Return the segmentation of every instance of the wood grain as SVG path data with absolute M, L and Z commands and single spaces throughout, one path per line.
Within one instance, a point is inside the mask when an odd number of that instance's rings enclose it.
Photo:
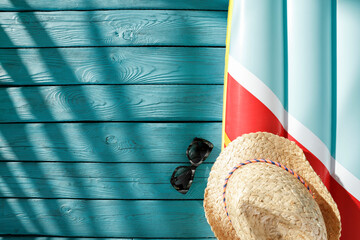
M 36 85 L 93 84 L 223 84 L 225 50 L 221 48 L 189 48 L 177 47 L 173 48 L 163 47 L 143 47 L 139 48 L 135 47 L 110 47 L 108 48 L 63 48 L 21 49 L 0 49 L 0 59 L 1 63 L 0 72 L 0 84 L 13 85 Z
M 0 164 L 0 197 L 41 198 L 58 198 L 103 199 L 203 199 L 204 191 L 212 164 L 202 164 L 197 168 L 194 181 L 189 191 L 186 195 L 177 192 L 170 183 L 170 178 L 174 170 L 179 164 L 153 163 L 55 163 L 48 163 L 4 162 Z M 190 163 L 180 165 L 190 166 Z
M 48 0 L 25 0 L 21 1 L 15 0 L 0 1 L 0 10 L 7 11 L 19 11 L 42 10 L 83 10 L 106 9 L 183 9 L 206 10 L 227 10 L 228 0 L 173 0 L 169 1 L 163 0 L 153 0 L 149 1 L 139 0 L 105 0 L 107 1 L 97 0 L 75 1 L 71 0 L 53 1 L 50 5 Z
M 220 152 L 221 144 L 221 122 L 217 123 L 62 123 L 40 124 L 0 124 L 0 161 L 39 161 L 43 162 L 50 161 L 75 162 L 146 162 L 144 163 L 160 162 L 189 164 L 185 152 L 188 146 L 195 137 L 205 138 L 214 144 L 214 149 L 206 162 L 213 163 Z
M 0 122 L 32 122 L 81 121 L 221 121 L 222 117 L 222 99 L 223 85 L 176 85 L 172 86 L 166 85 L 146 85 L 141 87 L 134 85 L 93 86 L 64 86 L 42 87 L 13 87 L 0 89 Z
M 152 46 L 162 46 L 166 45 L 177 46 L 225 46 L 227 13 L 216 11 L 192 11 L 170 10 L 122 10 L 114 11 L 91 11 L 33 12 L 23 12 L 19 13 L 11 12 L 3 12 L 0 16 L 0 48 L 19 47 L 51 47 L 74 46 L 137 46 L 141 45 Z
M 49 0 L 0 1 L 0 11 L 14 11 L 1 13 L 0 22 L 0 105 L 0 239 L 17 240 L 76 240 L 115 239 L 119 240 L 164 239 L 215 239 L 204 216 L 202 203 L 203 193 L 211 166 L 220 152 L 224 54 L 227 11 L 227 0 L 182 0 L 162 1 L 122 0 L 54 1 L 49 4 Z M 175 167 L 189 164 L 184 151 L 195 136 L 205 138 L 214 143 L 215 147 L 209 158 L 197 170 L 194 182 L 187 196 L 176 192 L 168 182 Z M 206 10 L 222 10 L 218 11 L 185 11 L 179 9 Z M 171 121 L 200 121 L 193 123 L 180 123 Z M 164 123 L 149 123 L 153 121 L 164 121 Z M 81 123 L 57 123 L 75 121 Z M 108 121 L 129 121 L 124 123 Z
M 80 238 L 72 237 L 68 238 L 64 237 L 35 237 L 37 236 L 30 237 L 22 236 L 18 237 L 14 236 L 0 236 L 0 239 L 3 240 L 145 240 L 145 239 L 137 238 L 86 238 L 82 237 Z M 215 238 L 186 238 L 186 240 L 200 240 L 213 239 L 217 239 Z M 158 239 L 154 239 L 146 238 L 146 239 L 147 240 L 160 240 Z M 166 240 L 177 240 L 180 238 L 172 239 L 166 238 L 168 239 Z
M 3 234 L 28 234 L 58 236 L 109 237 L 139 238 L 143 237 L 150 238 L 187 238 L 214 237 L 204 215 L 203 208 L 203 204 L 201 200 L 186 201 L 182 200 L 163 201 L 143 200 L 79 200 L 57 199 L 0 199 L 0 232 Z

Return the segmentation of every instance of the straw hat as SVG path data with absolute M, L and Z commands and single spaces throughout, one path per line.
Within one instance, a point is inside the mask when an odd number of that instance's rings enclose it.
M 240 240 L 307 239 L 314 239 L 318 240 L 327 239 L 332 240 L 339 239 L 341 230 L 340 215 L 336 204 L 328 191 L 305 157 L 303 152 L 294 142 L 270 133 L 257 132 L 243 135 L 230 143 L 218 157 L 211 170 L 204 198 L 204 205 L 206 217 L 216 237 L 221 240 Z M 229 177 L 229 173 L 237 165 L 252 159 L 268 159 L 286 166 L 289 171 L 272 164 L 257 162 L 241 166 Z M 223 197 L 225 178 L 228 178 L 225 195 L 226 211 Z M 298 180 L 303 179 L 305 184 Z M 300 178 L 295 177 L 297 173 Z

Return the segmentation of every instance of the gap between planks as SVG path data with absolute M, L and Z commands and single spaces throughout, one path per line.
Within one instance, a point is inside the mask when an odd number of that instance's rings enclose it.
M 103 83 L 90 83 L 88 84 L 81 83 L 77 84 L 43 84 L 23 85 L 16 85 L 4 84 L 0 84 L 0 88 L 11 88 L 24 87 L 22 88 L 29 87 L 52 87 L 57 86 L 61 87 L 68 86 L 90 86 L 88 85 L 95 86 L 106 86 L 110 85 L 121 86 L 182 86 L 186 85 L 193 86 L 205 86 L 209 85 L 214 86 L 223 86 L 224 84 L 213 83 L 195 84 L 188 84 L 190 83 L 183 84 L 179 84 L 173 83 L 175 84 L 168 83 L 170 84 L 165 84 L 161 83 L 161 84 L 152 83 L 146 84 L 148 83 L 143 84 L 139 83 L 140 84 L 121 84 L 107 83 L 109 84 Z
M 16 47 L 9 47 L 3 48 L 5 47 L 0 47 L 0 49 L 50 49 L 75 48 L 125 48 L 221 48 L 225 49 L 227 47 L 222 45 L 217 46 L 209 45 L 211 46 L 201 45 L 134 45 L 115 45 L 99 46 L 93 45 L 95 46 L 88 45 L 90 46 L 49 46 L 43 47 L 39 46 L 35 47 L 25 47 L 27 46 L 21 47 L 22 46 Z
M 182 11 L 211 12 L 228 12 L 228 10 L 218 9 L 183 9 L 169 8 L 165 9 L 159 8 L 121 8 L 115 9 L 117 8 L 111 9 L 100 9 L 102 8 L 97 9 L 93 8 L 95 9 L 74 9 L 44 10 L 35 10 L 37 9 L 27 10 L 0 10 L 0 12 L 17 13 L 28 12 L 32 13 L 33 12 L 83 12 L 104 11 L 140 11 L 138 10 L 145 11 L 155 11 L 153 10 L 159 11 L 157 10 L 164 11 Z

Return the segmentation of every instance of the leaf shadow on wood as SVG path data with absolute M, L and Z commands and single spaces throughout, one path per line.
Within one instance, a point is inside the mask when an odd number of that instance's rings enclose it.
M 82 219 L 72 218 L 67 215 L 63 215 L 63 210 L 65 206 L 70 213 L 73 206 L 62 205 L 58 205 L 58 213 L 64 216 L 64 221 L 54 223 L 51 227 L 50 222 L 42 220 L 32 222 L 37 228 L 28 230 L 25 225 L 24 228 L 15 228 L 15 230 L 26 234 L 41 234 L 70 235 L 77 235 L 76 230 L 71 226 Z M 30 104 L 25 107 L 34 118 L 41 122 L 41 117 L 46 116 L 46 118 L 55 121 L 54 117 L 51 111 L 51 106 L 41 91 L 41 87 L 34 87 L 34 91 L 29 95 L 19 87 L 16 91 L 18 96 L 22 96 L 24 100 L 36 97 L 38 103 L 45 107 L 41 114 L 33 110 Z M 37 30 L 36 35 L 29 31 L 28 33 L 39 47 L 42 43 L 46 42 L 50 45 L 54 45 L 52 39 L 49 37 L 34 13 L 30 12 L 23 13 L 19 11 L 17 19 L 27 28 L 27 23 L 26 18 L 31 18 L 32 24 L 36 24 Z M 96 213 L 89 204 L 86 212 L 82 214 L 88 222 L 87 227 L 85 231 L 88 236 L 97 236 L 103 232 L 102 227 L 96 218 Z M 14 81 L 21 78 L 26 78 L 28 83 L 32 81 L 31 77 L 19 56 L 17 60 L 18 68 L 16 72 L 14 69 L 5 69 Z M 93 154 L 98 156 L 100 162 L 102 157 L 97 153 L 95 144 L 86 136 L 86 132 L 82 131 L 80 123 L 79 133 L 89 144 Z M 17 131 L 21 132 L 25 139 L 22 140 L 25 145 L 32 146 L 32 141 L 27 137 L 26 124 L 19 124 Z M 27 201 L 21 201 L 24 214 L 31 216 L 36 216 L 36 213 L 32 206 L 29 205 Z M 76 81 L 76 77 L 66 65 L 66 61 L 63 61 L 63 73 L 74 81 Z M 62 130 L 55 125 L 53 129 L 57 135 L 57 139 L 61 138 L 63 143 L 67 142 Z M 47 132 L 47 128 L 43 128 L 43 136 L 50 142 L 55 141 L 53 133 Z M 87 110 L 92 109 L 91 104 L 84 99 L 80 102 Z M 7 39 L 9 45 L 17 48 L 1 29 L 2 39 Z M 58 59 L 63 59 L 55 47 L 51 53 Z M 6 131 L 2 131 L 2 136 L 6 139 L 10 133 Z M 61 157 L 54 155 L 54 161 L 64 161 Z M 39 173 L 46 175 L 38 166 L 34 165 Z M 12 104 L 15 100 L 9 95 L 8 102 Z M 17 160 L 21 161 L 25 156 L 16 156 Z M 26 195 L 24 191 L 18 189 L 20 195 Z M 44 57 L 45 52 L 39 49 L 40 55 Z M 60 85 L 57 90 L 62 93 L 62 88 Z M 84 187 L 79 186 L 78 190 L 83 191 Z M 15 6 L 20 1 L 12 1 Z M 71 149 L 71 146 L 65 145 L 64 148 Z M 49 211 L 50 207 L 42 206 L 45 209 Z M 7 230 L 3 229 L 4 233 L 11 233 Z M 67 161 L 76 161 L 76 157 L 72 159 Z M 81 96 L 86 96 L 86 93 L 81 93 Z M 36 152 L 32 153 L 36 159 Z M 54 190 L 51 195 L 56 196 Z M 53 71 L 50 65 L 49 72 Z M 9 168 L 9 177 L 12 171 Z M 128 226 L 116 226 L 125 228 Z M 40 192 L 39 195 L 46 195 Z M 15 180 L 17 176 L 12 176 Z M 52 187 L 47 187 L 48 191 Z M 84 197 L 88 194 L 83 193 Z M 127 173 L 118 173 L 120 175 Z M 41 200 L 37 203 L 41 204 Z M 44 62 L 45 66 L 48 63 Z M 106 94 L 111 95 L 111 93 Z
M 74 228 L 74 221 L 85 221 L 87 227 L 80 233 L 86 233 L 80 236 L 104 236 L 108 233 L 97 217 L 97 213 L 91 204 L 91 200 L 81 200 L 80 205 L 83 206 L 81 212 L 86 207 L 86 213 L 82 214 L 82 218 L 76 217 L 76 206 L 66 204 L 66 201 L 59 201 L 57 206 L 58 212 L 54 214 L 62 215 L 61 221 L 48 222 L 47 219 L 38 219 L 38 221 L 32 221 L 35 228 L 29 229 L 25 226 L 20 227 L 20 222 L 19 227 L 14 229 L 19 233 L 26 234 L 48 234 L 62 236 L 76 236 L 80 234 Z M 39 124 L 42 136 L 50 142 L 60 141 L 64 143 L 63 148 L 70 150 L 67 154 L 63 155 L 53 152 L 48 152 L 53 161 L 62 161 L 75 162 L 79 161 L 76 155 L 72 155 L 71 150 L 73 146 L 70 145 L 69 136 L 64 133 L 64 130 L 54 123 Z M 99 143 L 93 140 L 93 136 L 107 136 L 102 144 L 110 139 L 111 135 L 101 129 L 96 129 L 90 134 L 84 127 L 85 124 L 79 123 L 75 129 L 77 135 L 87 143 L 89 151 L 94 155 L 98 162 L 106 162 L 110 159 L 103 159 L 104 154 L 112 159 L 120 161 L 111 147 L 103 149 L 101 153 L 97 147 Z M 22 96 L 25 100 L 36 97 L 37 103 L 47 107 L 40 113 L 33 110 L 30 104 L 23 107 L 31 115 L 40 122 L 43 116 L 52 121 L 56 121 L 56 117 L 51 110 L 51 105 L 44 95 L 41 91 L 41 87 L 35 87 L 30 97 L 26 91 L 22 91 L 23 86 L 15 89 L 16 96 Z M 16 61 L 19 67 L 16 72 L 14 69 L 5 69 L 14 81 L 25 78 L 30 84 L 33 80 L 21 58 L 17 56 Z M 38 21 L 36 34 L 29 33 L 35 43 L 41 43 L 46 42 L 50 45 L 54 44 L 41 25 Z M 63 64 L 63 73 L 72 81 L 76 82 L 78 79 L 69 67 L 67 67 L 66 62 L 56 48 L 50 50 L 55 58 L 60 60 Z M 116 226 L 111 226 L 114 228 L 133 229 L 132 231 L 137 233 L 139 237 L 148 235 L 151 231 L 150 227 L 135 226 L 129 220 L 126 225 Z M 25 146 L 34 146 L 33 139 L 28 135 L 28 124 L 19 124 L 17 131 L 21 132 L 24 137 L 22 140 Z M 24 160 L 31 154 L 31 158 L 35 159 L 39 158 L 37 151 L 28 151 L 26 156 L 21 155 L 21 151 L 13 149 L 13 153 L 18 162 Z M 23 212 L 29 216 L 36 216 L 36 211 L 33 206 L 26 201 L 21 201 Z M 99 58 L 109 61 L 111 54 L 107 48 L 99 48 L 97 52 Z M 44 64 L 52 74 L 55 80 L 54 84 L 62 81 L 59 73 L 54 71 L 51 65 L 44 61 Z M 134 134 L 140 134 L 141 129 L 134 125 L 133 127 L 123 130 L 123 134 L 127 136 Z M 150 167 L 156 167 L 155 164 L 146 164 L 146 162 L 152 162 L 151 155 L 144 155 L 142 161 L 147 170 L 151 171 Z M 87 98 L 83 98 L 81 103 L 85 110 L 95 109 L 92 104 Z M 21 16 L 31 17 L 33 22 L 36 21 L 36 15 L 28 11 L 26 14 L 18 13 L 20 22 L 25 20 Z M 134 205 L 132 209 L 117 209 L 117 211 L 124 212 L 133 211 L 140 212 L 143 206 L 139 205 Z M 79 185 L 78 189 L 82 196 L 92 196 L 84 190 L 86 183 L 85 181 Z M 2 136 L 5 140 L 10 137 L 11 133 L 4 128 L 1 132 Z M 46 176 L 46 170 L 36 165 L 34 166 L 41 176 Z M 13 170 L 7 165 L 9 178 L 3 182 L 5 182 L 12 178 L 16 179 L 17 175 L 12 175 Z M 173 231 L 178 231 L 177 236 L 181 236 L 181 230 L 176 228 L 170 223 L 162 228 L 174 228 Z M 204 226 L 199 223 L 198 219 L 186 219 L 194 223 L 194 228 Z M 107 72 L 113 70 L 106 68 L 100 75 L 107 77 L 111 77 Z M 19 194 L 26 196 L 26 189 L 22 190 L 20 188 L 13 195 Z M 96 109 L 92 112 L 87 112 L 87 117 L 90 113 L 91 119 L 96 119 Z M 13 95 L 9 94 L 6 98 L 11 105 L 14 102 Z M 39 53 L 44 59 L 47 52 L 42 49 L 38 49 Z M 89 34 L 97 35 L 101 34 L 94 27 Z M 85 96 L 92 93 L 79 89 L 80 95 Z M 118 189 L 129 194 L 133 193 L 133 189 Z M 49 194 L 61 198 L 55 189 Z M 42 208 L 47 210 L 54 209 L 54 206 L 47 206 L 43 205 Z M 40 187 L 39 196 L 49 195 L 48 191 L 43 193 Z M 119 177 L 129 174 L 125 171 L 119 171 Z M 165 145 L 173 140 L 170 135 L 169 138 L 164 140 Z M 167 209 L 157 209 L 163 214 L 168 214 Z M 104 92 L 108 97 L 113 95 L 109 87 L 108 92 Z M 74 170 L 83 171 L 85 169 L 77 168 L 78 164 L 74 164 Z M 59 93 L 63 92 L 62 86 L 56 86 Z M 28 175 L 26 168 L 23 168 L 23 176 Z M 8 37 L 8 44 L 16 48 Z M 47 128 L 45 124 L 52 124 L 52 128 Z M 35 186 L 35 183 L 29 182 L 29 186 Z M 0 34 L 6 35 L 6 33 L 1 29 Z M 105 167 L 98 171 L 107 171 Z M 45 203 L 47 201 L 39 201 L 39 204 Z M 184 162 L 187 162 L 187 160 L 184 153 Z M 131 111 L 123 114 L 131 115 Z M 1 156 L 2 159 L 6 160 L 6 156 Z M 91 19 L 91 12 L 89 12 L 89 19 Z M 6 111 L 15 111 L 14 108 Z M 121 237 L 134 237 L 132 236 L 118 236 Z M 51 185 L 46 188 L 51 190 Z M 114 66 L 110 62 L 108 66 Z M 15 6 L 17 1 L 13 0 Z M 169 179 L 172 173 L 169 172 Z M 156 187 L 153 192 L 157 192 Z M 26 19 L 24 25 L 26 28 Z M 100 39 L 98 36 L 94 39 Z M 6 36 L 2 38 L 6 40 Z M 8 209 L 12 209 L 10 205 Z
M 46 225 L 44 225 L 44 222 L 32 221 L 31 220 L 27 223 L 21 224 L 15 230 L 15 231 L 27 233 L 46 233 Z M 23 67 L 22 61 L 19 57 L 17 60 L 18 66 L 18 71 L 14 71 L 4 68 L 12 77 L 15 80 L 19 78 L 26 78 L 30 79 L 27 69 Z M 18 208 L 22 209 L 24 213 L 30 216 L 36 216 L 36 213 L 31 205 L 26 201 L 21 201 L 21 204 L 18 204 Z M 26 131 L 26 125 L 19 125 L 16 131 L 20 132 L 23 137 L 23 142 L 30 147 L 31 143 L 31 139 L 28 138 Z M 6 141 L 12 133 L 7 131 L 6 132 L 6 128 L 2 128 L 1 135 L 2 141 Z M 8 38 L 6 34 L 0 26 L 0 34 L 3 40 L 6 39 L 8 44 L 12 44 L 12 40 Z M 6 98 L 11 105 L 17 99 L 13 99 L 13 98 L 8 90 Z M 18 156 L 16 150 L 11 153 L 15 159 L 20 160 L 25 158 L 28 156 Z M 16 92 L 21 96 L 26 99 L 28 96 L 22 94 L 21 88 L 15 88 Z M 17 176 L 12 175 L 11 169 L 8 169 L 8 174 L 10 178 L 17 179 Z M 25 190 L 17 189 L 18 192 L 13 195 L 17 194 L 26 195 Z M 10 234 L 9 229 L 1 229 L 1 233 Z M 36 158 L 36 152 L 28 152 L 27 154 L 33 155 L 32 157 Z M 30 114 L 37 114 L 31 112 L 31 106 L 29 105 L 25 108 L 32 113 Z M 1 179 L 5 182 L 2 183 L 6 186 L 7 185 L 6 181 L 8 181 L 6 177 Z M 12 112 L 16 108 L 9 108 L 6 112 Z M 2 202 L 11 202 L 11 200 L 3 199 Z M 8 158 L 2 155 L 1 158 L 5 160 Z M 38 96 L 42 96 L 40 92 L 38 92 Z M 3 165 L 5 169 L 8 166 L 4 164 Z M 27 225 L 33 226 L 29 229 Z M 44 206 L 42 207 L 45 209 L 48 207 Z M 63 226 L 67 229 L 68 229 L 68 226 Z

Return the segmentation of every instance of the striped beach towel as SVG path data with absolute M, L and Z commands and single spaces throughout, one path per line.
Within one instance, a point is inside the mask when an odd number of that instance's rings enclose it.
M 293 140 L 301 147 L 312 166 L 331 193 L 339 208 L 342 222 L 342 240 L 360 239 L 360 30 L 360 0 L 331 0 L 327 1 L 317 0 L 230 0 L 228 20 L 224 96 L 223 129 L 223 147 L 242 134 L 260 131 L 270 132 Z

